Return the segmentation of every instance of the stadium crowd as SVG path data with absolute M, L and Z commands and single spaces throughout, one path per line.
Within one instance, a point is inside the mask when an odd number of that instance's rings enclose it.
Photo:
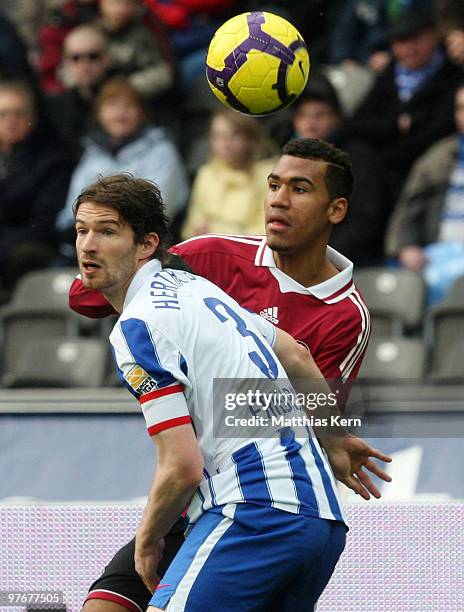
M 354 262 L 355 268 L 386 266 L 424 273 L 431 303 L 442 300 L 455 279 L 464 272 L 464 6 L 461 0 L 317 0 L 301 3 L 222 0 L 17 0 L 2 3 L 0 18 L 0 280 L 2 302 L 7 302 L 19 278 L 33 269 L 75 265 L 72 203 L 82 188 L 99 175 L 127 171 L 159 183 L 171 220 L 173 241 L 208 232 L 251 234 L 262 233 L 265 180 L 282 145 L 294 136 L 326 139 L 349 153 L 355 174 L 355 189 L 347 219 L 334 229 L 330 244 Z M 257 119 L 224 110 L 210 93 L 204 75 L 204 55 L 214 30 L 230 16 L 249 10 L 270 10 L 292 21 L 308 43 L 312 67 L 307 89 L 294 105 L 276 115 Z

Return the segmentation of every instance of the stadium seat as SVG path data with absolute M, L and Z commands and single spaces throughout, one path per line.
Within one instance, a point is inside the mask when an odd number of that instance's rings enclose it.
M 98 387 L 103 385 L 107 361 L 108 349 L 102 340 L 87 338 L 69 340 L 65 338 L 48 338 L 31 345 L 27 351 L 22 351 L 14 365 L 3 373 L 2 382 L 4 387 Z
M 350 117 L 361 104 L 372 87 L 375 79 L 375 75 L 372 70 L 363 66 L 362 65 L 333 65 L 327 66 L 322 70 L 337 91 L 345 114 Z
M 426 353 L 423 341 L 419 339 L 399 338 L 392 338 L 371 338 L 358 378 L 370 381 L 394 382 L 399 379 L 408 380 L 424 378 Z
M 464 279 L 460 278 L 454 283 L 444 301 L 436 306 L 431 308 L 427 314 L 425 329 L 425 337 L 429 348 L 430 360 L 430 377 L 435 380 L 458 379 L 464 379 L 464 294 Z
M 73 268 L 64 269 L 48 269 L 32 272 L 24 276 L 18 283 L 8 304 L 0 309 L 0 328 L 2 343 L 2 372 L 11 371 L 23 351 L 28 352 L 30 348 L 48 338 L 61 337 L 74 338 L 81 334 L 88 335 L 100 329 L 100 322 L 79 315 L 70 309 L 68 303 L 68 291 L 77 271 Z
M 407 270 L 378 267 L 362 269 L 355 274 L 355 282 L 363 295 L 372 317 L 373 337 L 380 337 L 392 335 L 401 336 L 407 331 L 412 331 L 418 328 L 422 323 L 424 313 L 426 290 L 425 284 L 421 275 Z
M 443 303 L 449 306 L 453 305 L 464 306 L 464 276 L 460 276 L 454 281 L 446 295 Z
M 69 288 L 78 271 L 76 268 L 49 268 L 31 272 L 23 276 L 18 282 L 8 305 L 18 311 L 20 310 L 24 312 L 41 310 L 46 312 L 61 311 L 65 308 L 69 309 L 68 304 L 68 294 Z
M 433 354 L 433 365 L 429 377 L 433 381 L 451 383 L 453 382 L 462 384 L 464 380 L 464 336 L 460 338 L 448 347 L 446 351 L 442 351 L 438 354 Z M 463 329 L 464 323 L 464 316 L 461 321 L 461 330 Z

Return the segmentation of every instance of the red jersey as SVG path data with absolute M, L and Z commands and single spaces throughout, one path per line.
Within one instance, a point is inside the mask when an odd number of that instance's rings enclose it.
M 329 246 L 326 254 L 340 273 L 325 281 L 310 287 L 303 286 L 276 267 L 272 252 L 267 245 L 265 237 L 209 235 L 192 238 L 171 248 L 171 252 L 182 257 L 198 275 L 204 276 L 219 286 L 242 306 L 259 314 L 290 334 L 297 340 L 307 345 L 320 370 L 326 379 L 340 379 L 345 383 L 356 378 L 366 349 L 370 333 L 370 316 L 362 297 L 353 282 L 353 264 Z M 106 316 L 114 311 L 105 299 L 99 292 L 86 290 L 77 278 L 70 289 L 70 307 L 82 314 L 93 317 Z M 348 384 L 343 395 L 345 400 L 351 385 Z

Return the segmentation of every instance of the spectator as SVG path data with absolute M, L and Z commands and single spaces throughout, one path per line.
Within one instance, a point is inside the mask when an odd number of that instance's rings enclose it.
M 76 153 L 81 152 L 80 145 L 81 138 L 89 129 L 95 98 L 101 84 L 108 75 L 111 63 L 106 37 L 102 30 L 92 24 L 84 24 L 73 29 L 66 37 L 64 44 L 64 51 L 60 77 L 66 88 L 65 92 L 48 97 L 49 114 L 51 122 L 57 131 Z
M 383 181 L 383 170 L 380 160 L 370 145 L 354 138 L 344 139 L 336 137 L 343 120 L 342 110 L 335 90 L 326 77 L 319 75 L 309 86 L 306 92 L 298 99 L 293 108 L 293 136 L 326 140 L 335 144 L 347 152 L 350 156 L 355 182 L 352 196 L 350 200 L 349 213 L 341 223 L 334 226 L 331 236 L 330 245 L 347 256 L 357 267 L 381 264 L 384 258 L 383 243 L 386 222 L 390 211 L 389 203 L 386 199 Z
M 40 85 L 43 91 L 52 94 L 63 92 L 63 86 L 57 74 L 57 70 L 60 65 L 62 57 L 63 44 L 67 34 L 76 26 L 94 21 L 98 15 L 98 0 L 68 0 L 60 7 L 56 8 L 50 12 L 46 21 L 39 33 L 39 46 L 38 71 Z
M 445 37 L 445 43 L 448 56 L 453 62 L 464 68 L 464 3 L 460 0 L 436 0 L 436 7 L 439 26 Z
M 215 112 L 212 118 L 209 134 L 210 157 L 208 162 L 199 169 L 194 183 L 186 221 L 181 234 L 185 238 L 204 233 L 262 234 L 264 225 L 264 200 L 267 190 L 267 176 L 272 170 L 275 160 L 262 158 L 265 151 L 265 139 L 261 131 L 261 126 L 255 118 L 224 109 Z
M 32 71 L 27 58 L 27 49 L 20 37 L 18 35 L 13 25 L 2 11 L 0 11 L 0 80 L 20 79 L 31 83 L 34 79 Z
M 266 2 L 259 0 L 248 0 L 244 4 L 244 10 L 255 11 L 268 11 L 280 15 L 288 20 L 298 29 L 304 40 L 310 44 L 311 60 L 314 66 L 327 63 L 329 35 L 339 17 L 340 7 L 344 0 L 311 0 L 307 2 L 288 2 L 288 0 L 270 0 Z
M 56 215 L 65 199 L 72 167 L 69 156 L 59 143 L 54 142 L 49 132 L 43 133 L 39 124 L 33 92 L 24 82 L 0 82 L 0 190 L 1 196 L 0 219 L 0 279 L 6 289 L 11 289 L 19 277 L 27 271 L 45 266 L 54 255 L 56 243 L 54 228 Z
M 130 171 L 136 175 L 156 182 L 162 192 L 168 214 L 173 216 L 185 206 L 188 195 L 188 185 L 184 168 L 176 148 L 167 137 L 163 129 L 147 123 L 144 103 L 139 93 L 128 81 L 121 77 L 115 77 L 105 82 L 96 98 L 95 111 L 96 125 L 85 140 L 84 152 L 73 174 L 65 206 L 58 216 L 57 225 L 65 245 L 62 250 L 65 255 L 73 255 L 73 250 L 66 246 L 74 243 L 75 236 L 72 206 L 77 196 L 84 187 L 95 180 L 100 175 L 107 175 Z
M 163 45 L 157 42 L 153 31 L 143 22 L 139 9 L 139 2 L 135 0 L 100 0 L 100 7 L 101 17 L 99 21 L 107 35 L 114 69 L 125 75 L 140 94 L 149 99 L 155 99 L 166 93 L 172 86 L 174 78 L 174 66 L 163 55 Z
M 236 0 L 145 0 L 145 4 L 150 10 L 166 27 L 175 54 L 179 62 L 181 86 L 183 92 L 192 84 L 194 80 L 204 69 L 204 60 L 209 43 L 215 31 L 227 17 L 227 11 L 232 5 L 237 4 Z
M 385 71 L 377 77 L 375 84 L 352 118 L 347 121 L 342 130 L 344 137 L 355 137 L 364 139 L 379 151 L 385 166 L 391 191 L 391 202 L 396 201 L 405 178 L 413 162 L 432 144 L 453 131 L 452 111 L 455 86 L 461 76 L 460 70 L 448 61 L 440 45 L 440 40 L 434 24 L 429 16 L 411 12 L 403 14 L 393 22 L 390 32 L 393 61 Z
M 49 12 L 59 7 L 64 4 L 64 0 L 10 0 L 6 0 L 6 4 L 5 11 L 17 29 L 18 33 L 28 48 L 30 65 L 36 65 L 38 60 L 38 41 L 40 28 L 46 20 Z
M 329 63 L 338 64 L 349 61 L 369 65 L 376 64 L 377 53 L 386 54 L 386 32 L 388 0 L 349 0 L 340 8 L 340 13 L 330 38 L 330 48 Z
M 363 64 L 378 72 L 384 70 L 390 61 L 390 54 L 388 50 L 388 32 L 389 18 L 396 13 L 397 17 L 403 10 L 420 10 L 432 14 L 432 0 L 349 0 L 340 7 L 340 13 L 332 32 L 329 61 L 334 64 L 346 62 L 353 62 Z
M 464 82 L 456 90 L 455 105 L 455 119 L 457 131 L 436 143 L 422 155 L 413 167 L 397 205 L 391 221 L 387 235 L 387 250 L 390 255 L 397 256 L 401 264 L 408 269 L 424 272 L 432 290 L 432 301 L 436 301 L 442 297 L 455 277 L 464 273 Z

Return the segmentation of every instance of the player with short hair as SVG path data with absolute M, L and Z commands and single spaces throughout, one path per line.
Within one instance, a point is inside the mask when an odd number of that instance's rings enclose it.
M 194 238 L 172 248 L 171 252 L 179 254 L 196 272 L 210 279 L 244 306 L 268 319 L 308 346 L 318 366 L 326 378 L 343 380 L 342 389 L 347 397 L 350 385 L 357 375 L 366 347 L 370 330 L 369 313 L 352 280 L 353 264 L 327 246 L 331 227 L 342 220 L 346 212 L 346 204 L 338 191 L 341 185 L 344 199 L 348 200 L 352 182 L 351 171 L 347 157 L 326 142 L 298 139 L 286 147 L 269 179 L 269 190 L 265 205 L 267 237 L 235 236 L 206 236 Z M 103 574 L 91 587 L 84 609 L 112 612 L 124 608 L 135 611 L 143 609 L 151 596 L 135 572 L 133 559 L 134 547 L 132 541 L 118 552 Z M 70 302 L 73 308 L 88 316 L 105 316 L 114 310 L 99 293 L 87 289 L 76 279 L 71 291 Z M 357 481 L 359 476 L 366 483 L 363 471 L 355 470 Z M 369 483 L 367 488 L 378 497 L 378 491 Z M 361 467 L 368 456 L 360 453 Z M 375 471 L 374 463 L 369 462 L 364 466 Z M 169 547 L 174 541 L 176 535 L 167 539 Z M 168 549 L 165 561 L 169 561 L 172 551 Z M 375 456 L 383 460 L 389 459 L 380 453 Z M 385 474 L 379 470 L 378 475 L 385 479 Z M 357 487 L 359 482 L 346 483 Z
M 162 240 L 167 224 L 158 187 L 142 179 L 119 175 L 101 179 L 82 192 L 75 203 L 78 259 L 83 285 L 102 292 L 120 316 L 110 336 L 114 357 L 122 380 L 139 401 L 157 451 L 157 464 L 154 480 L 136 538 L 135 558 L 137 570 L 150 590 L 157 586 L 156 569 L 162 554 L 163 538 L 187 504 L 192 529 L 150 602 L 154 611 L 168 608 L 204 612 L 220 599 L 222 611 L 236 609 L 238 598 L 243 609 L 262 608 L 278 601 L 280 607 L 303 611 L 314 605 L 329 579 L 345 544 L 346 530 L 331 469 L 316 440 L 305 434 L 297 438 L 291 428 L 280 429 L 278 437 L 251 438 L 238 430 L 235 438 L 217 438 L 213 430 L 213 380 L 223 378 L 271 380 L 286 379 L 286 374 L 276 355 L 283 355 L 289 374 L 301 374 L 310 356 L 292 338 L 262 318 L 248 312 L 208 280 L 187 272 L 161 268 L 165 253 Z M 131 375 L 136 371 L 144 372 L 143 381 Z M 214 408 L 227 414 L 220 403 Z

